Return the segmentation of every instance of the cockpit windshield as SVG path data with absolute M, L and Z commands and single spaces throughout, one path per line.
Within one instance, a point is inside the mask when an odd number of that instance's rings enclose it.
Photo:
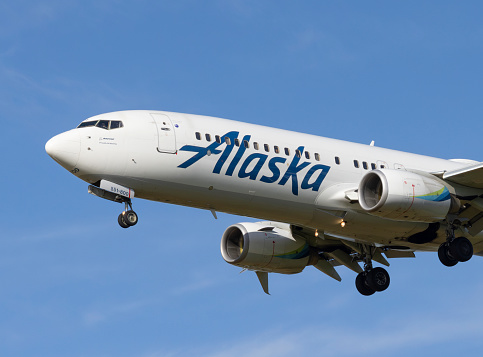
M 94 126 L 98 122 L 96 121 L 87 121 L 89 122 L 84 122 L 80 123 L 80 124 L 77 128 L 89 127 Z
M 103 129 L 110 130 L 124 127 L 122 121 L 117 121 L 101 120 L 97 120 L 95 121 L 89 121 L 80 123 L 77 128 L 91 127 L 95 126 Z

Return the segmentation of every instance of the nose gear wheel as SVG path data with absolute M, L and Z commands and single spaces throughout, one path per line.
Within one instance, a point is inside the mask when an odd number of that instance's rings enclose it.
M 119 225 L 123 228 L 128 228 L 137 224 L 138 222 L 138 216 L 132 209 L 132 205 L 130 199 L 129 199 L 125 201 L 125 211 L 122 212 L 118 217 L 118 221 Z

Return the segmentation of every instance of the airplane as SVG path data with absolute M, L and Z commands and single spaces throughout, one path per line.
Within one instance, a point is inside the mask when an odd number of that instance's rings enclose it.
M 76 128 L 53 137 L 45 145 L 46 152 L 60 165 L 88 184 L 88 192 L 99 197 L 124 204 L 124 210 L 118 217 L 118 223 L 124 229 L 138 224 L 138 216 L 132 206 L 133 197 L 208 210 L 217 218 L 217 211 L 263 220 L 259 222 L 243 222 L 229 226 L 221 237 L 221 254 L 226 262 L 256 273 L 264 292 L 268 294 L 268 273 L 294 274 L 302 272 L 307 266 L 313 266 L 333 279 L 342 280 L 335 267 L 344 266 L 357 273 L 355 283 L 357 290 L 366 296 L 386 290 L 391 282 L 387 270 L 374 264 L 389 266 L 388 258 L 414 258 L 417 251 L 435 251 L 443 265 L 450 267 L 469 260 L 474 255 L 483 255 L 483 162 L 462 159 L 447 160 L 398 151 L 355 143 L 213 117 L 161 111 L 115 111 L 83 120 Z

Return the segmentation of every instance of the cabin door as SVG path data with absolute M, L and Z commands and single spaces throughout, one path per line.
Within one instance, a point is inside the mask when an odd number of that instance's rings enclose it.
M 174 127 L 171 120 L 167 115 L 158 113 L 151 113 L 151 115 L 155 121 L 157 130 L 158 142 L 157 148 L 158 152 L 163 153 L 167 153 L 174 154 L 177 152 L 176 145 L 176 138 L 175 134 Z

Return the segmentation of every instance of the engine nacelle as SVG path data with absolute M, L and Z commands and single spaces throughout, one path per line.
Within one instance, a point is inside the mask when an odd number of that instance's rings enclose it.
M 445 219 L 448 213 L 457 208 L 458 204 L 457 200 L 452 197 L 448 186 L 441 180 L 434 177 L 421 175 L 416 173 L 403 170 L 375 170 L 368 172 L 362 179 L 358 188 L 360 206 L 369 214 L 394 220 L 403 221 L 426 222 L 437 222 Z
M 268 222 L 258 222 L 256 223 L 238 223 L 227 228 L 223 235 L 221 242 L 221 252 L 225 261 L 234 265 L 251 270 L 289 274 L 299 273 L 309 264 L 310 256 L 310 248 L 305 240 L 301 238 L 293 237 L 287 224 L 285 229 L 279 224 Z

